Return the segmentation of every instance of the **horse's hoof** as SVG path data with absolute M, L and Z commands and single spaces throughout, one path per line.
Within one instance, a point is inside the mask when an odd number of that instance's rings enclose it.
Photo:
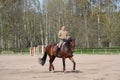
M 55 72 L 52 70 L 48 72 L 53 73 Z
M 52 70 L 51 73 L 54 73 L 54 70 Z
M 65 73 L 67 73 L 67 71 L 62 71 Z
M 49 72 L 54 72 L 54 70 L 49 70 Z
M 73 71 L 76 71 L 74 68 Z
M 63 72 L 66 72 L 66 70 L 63 70 Z

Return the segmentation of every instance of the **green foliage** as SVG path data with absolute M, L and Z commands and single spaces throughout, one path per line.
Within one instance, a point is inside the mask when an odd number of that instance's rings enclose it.
M 43 0 L 42 6 L 40 0 L 0 0 L 0 48 L 20 48 L 33 46 L 42 45 L 42 44 L 47 45 L 58 42 L 57 34 L 60 27 L 63 23 L 65 25 L 70 34 L 70 36 L 76 39 L 76 46 L 82 48 L 89 48 L 93 47 L 96 48 L 100 47 L 99 42 L 101 43 L 101 47 L 109 47 L 120 46 L 120 12 L 116 11 L 117 5 L 115 4 L 116 0 L 88 0 Z

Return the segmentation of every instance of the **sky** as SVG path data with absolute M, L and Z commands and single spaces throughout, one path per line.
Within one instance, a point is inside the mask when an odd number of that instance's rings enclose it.
M 120 11 L 120 0 L 117 1 L 119 2 L 115 3 L 117 6 L 117 11 Z M 42 8 L 43 4 L 43 0 L 40 0 L 41 6 Z
M 43 6 L 43 0 L 38 0 L 40 1 L 40 5 Z
M 118 3 L 116 3 L 118 7 L 117 10 L 118 11 L 120 11 L 120 2 Z

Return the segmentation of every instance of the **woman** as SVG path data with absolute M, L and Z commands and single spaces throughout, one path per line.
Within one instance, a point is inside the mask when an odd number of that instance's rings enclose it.
M 69 37 L 69 35 L 68 31 L 65 30 L 65 26 L 63 25 L 62 24 L 60 31 L 59 29 L 58 37 L 60 40 L 60 42 L 58 43 L 56 51 L 54 55 L 56 57 L 59 51 L 61 46 L 65 40 Z

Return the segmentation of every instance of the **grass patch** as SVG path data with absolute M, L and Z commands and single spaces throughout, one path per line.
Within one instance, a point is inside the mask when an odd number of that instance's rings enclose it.
M 9 49 L 0 49 L 0 54 L 9 54 L 7 55 L 16 54 L 29 54 L 29 48 L 13 48 Z
M 114 49 L 116 48 L 112 49 L 75 49 L 75 52 L 73 53 L 78 54 L 120 54 L 120 49 Z
M 13 51 L 2 51 L 1 54 L 9 54 L 7 53 L 11 54 L 15 54 L 14 53 Z
M 75 49 L 75 52 L 73 53 L 78 54 L 120 54 L 120 48 L 85 48 L 83 49 Z M 0 49 L 0 54 L 6 54 L 11 55 L 11 54 L 13 55 L 16 54 L 14 55 L 19 54 L 23 55 L 26 54 L 30 54 L 29 49 L 30 48 L 12 48 L 10 49 Z

